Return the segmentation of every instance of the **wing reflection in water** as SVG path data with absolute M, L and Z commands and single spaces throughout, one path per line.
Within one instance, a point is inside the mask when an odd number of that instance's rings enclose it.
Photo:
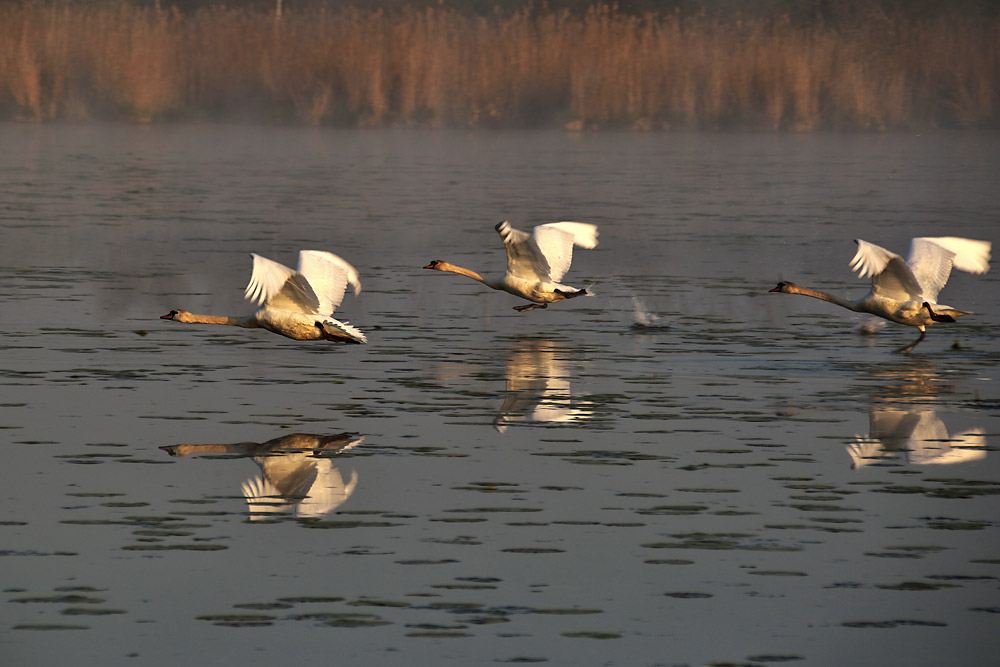
M 172 456 L 185 456 L 195 454 L 229 454 L 250 457 L 260 468 L 260 472 L 240 485 L 247 501 L 251 520 L 269 518 L 280 513 L 292 513 L 298 518 L 319 518 L 331 512 L 341 505 L 353 494 L 358 482 L 357 472 L 351 470 L 347 482 L 331 457 L 354 447 L 363 441 L 364 436 L 346 433 L 330 436 L 303 434 L 292 434 L 261 443 L 210 444 L 200 445 L 182 444 L 160 448 Z
M 506 368 L 506 397 L 493 424 L 498 432 L 504 433 L 512 422 L 580 422 L 592 416 L 592 410 L 589 405 L 579 403 L 575 405 L 571 398 L 571 363 L 566 359 L 571 355 L 561 344 L 554 341 L 539 339 L 526 339 L 518 342 L 508 358 Z
M 944 423 L 933 410 L 905 410 L 889 408 L 880 408 L 870 411 L 870 431 L 868 436 L 855 436 L 854 442 L 847 446 L 847 451 L 852 460 L 852 469 L 902 456 L 904 463 L 915 465 L 935 465 L 961 463 L 985 458 L 986 438 L 984 428 L 974 428 L 950 437 Z

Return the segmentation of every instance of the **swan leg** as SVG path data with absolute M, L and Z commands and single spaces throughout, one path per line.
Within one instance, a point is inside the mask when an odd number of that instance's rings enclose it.
M 536 308 L 547 308 L 547 304 L 529 304 L 527 305 L 517 306 L 513 309 L 519 312 L 526 312 L 532 310 Z
M 924 340 L 927 331 L 923 328 L 921 328 L 921 333 L 917 340 L 908 345 L 898 349 L 894 352 L 901 353 L 907 353 L 914 349 L 918 344 Z

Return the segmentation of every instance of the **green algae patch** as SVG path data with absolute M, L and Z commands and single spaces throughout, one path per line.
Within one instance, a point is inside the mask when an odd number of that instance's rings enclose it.
M 384 626 L 393 624 L 391 622 L 374 615 L 360 614 L 342 614 L 334 618 L 325 621 L 321 624 L 328 627 L 345 628 L 360 628 Z
M 375 521 L 359 521 L 351 520 L 343 521 L 310 519 L 299 519 L 298 522 L 301 526 L 312 529 L 340 529 L 363 528 L 381 528 L 401 526 L 405 524 L 395 522 Z
M 225 550 L 229 548 L 228 546 L 216 544 L 139 544 L 135 545 L 127 545 L 122 547 L 122 550 L 131 551 L 216 551 Z
M 197 616 L 195 620 L 201 620 L 208 621 L 215 625 L 226 627 L 263 627 L 272 625 L 277 618 L 275 616 L 260 614 L 213 614 Z
M 842 626 L 852 628 L 858 628 L 889 629 L 904 626 L 931 627 L 947 627 L 946 623 L 936 621 L 916 620 L 885 620 L 881 621 L 869 620 L 861 620 L 857 621 L 848 621 L 841 624 Z
M 266 602 L 262 603 L 239 603 L 231 605 L 235 608 L 261 611 L 291 609 L 295 605 L 283 602 Z
M 459 509 L 445 510 L 446 512 L 459 513 L 522 513 L 541 512 L 543 508 L 515 507 L 509 507 L 500 506 L 496 507 L 486 507 L 464 508 Z
M 568 638 L 574 638 L 593 639 L 602 640 L 619 639 L 623 636 L 618 633 L 602 631 L 578 631 L 574 632 L 565 632 L 561 635 Z
M 642 515 L 653 515 L 674 516 L 693 515 L 708 510 L 708 506 L 700 505 L 665 505 L 661 506 L 656 506 L 640 510 L 636 510 L 636 513 Z
M 278 602 L 293 604 L 333 603 L 344 601 L 345 598 L 336 596 L 291 596 L 278 598 Z
M 695 561 L 684 559 L 649 559 L 644 561 L 644 563 L 655 565 L 690 565 L 695 563 Z
M 124 610 L 78 607 L 70 607 L 59 612 L 64 615 L 77 616 L 99 616 L 118 615 L 128 613 Z
M 412 606 L 409 602 L 384 599 L 371 599 L 364 598 L 350 601 L 344 603 L 348 606 L 360 606 L 383 607 L 403 608 Z
M 30 604 L 41 603 L 72 604 L 97 604 L 105 602 L 105 598 L 90 597 L 79 595 L 60 595 L 58 596 L 44 596 L 20 598 L 11 599 L 10 602 Z
M 898 584 L 888 585 L 877 585 L 876 588 L 884 590 L 907 591 L 930 591 L 956 587 L 955 585 L 923 582 L 917 581 L 906 581 Z

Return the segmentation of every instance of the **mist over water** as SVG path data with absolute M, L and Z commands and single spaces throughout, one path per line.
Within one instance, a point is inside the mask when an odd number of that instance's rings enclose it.
M 781 278 L 858 298 L 869 288 L 848 269 L 857 237 L 905 254 L 911 237 L 945 235 L 995 240 L 1000 137 L 996 133 L 843 135 L 672 134 L 322 129 L 210 124 L 151 125 L 0 125 L 0 323 L 0 431 L 7 462 L 0 468 L 3 586 L 0 652 L 14 664 L 141 661 L 151 665 L 304 661 L 330 653 L 364 664 L 546 662 L 550 664 L 757 664 L 793 660 L 817 664 L 985 664 L 993 655 L 1000 564 L 997 370 L 1000 354 L 997 274 L 954 273 L 940 300 L 976 314 L 932 328 L 910 356 L 891 353 L 917 334 L 892 323 L 870 336 L 854 332 L 866 317 L 814 300 L 767 292 Z M 303 248 L 334 251 L 358 267 L 364 291 L 347 296 L 335 315 L 364 330 L 370 342 L 356 347 L 291 341 L 261 330 L 189 325 L 158 319 L 172 308 L 224 315 L 251 312 L 243 296 L 254 252 L 290 265 Z M 464 278 L 421 269 L 438 258 L 490 275 L 504 272 L 504 254 L 493 225 L 505 219 L 520 230 L 559 219 L 595 223 L 601 232 L 597 249 L 577 250 L 565 282 L 597 293 L 521 315 L 517 299 Z

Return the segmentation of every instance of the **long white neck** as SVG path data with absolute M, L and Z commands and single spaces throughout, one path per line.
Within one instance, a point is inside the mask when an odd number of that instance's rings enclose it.
M 830 302 L 847 309 L 856 312 L 865 312 L 859 306 L 857 302 L 847 300 L 847 299 L 818 290 L 794 284 L 788 284 L 786 288 L 787 293 L 794 294 L 798 294 Z
M 499 282 L 488 279 L 473 271 L 447 262 L 438 261 L 434 268 L 440 271 L 450 272 L 469 277 L 486 285 L 494 289 L 501 289 Z
M 247 328 L 256 328 L 259 326 L 254 315 L 243 317 L 206 315 L 185 312 L 180 312 L 174 316 L 175 320 L 187 323 L 193 323 L 212 324 L 236 326 Z

